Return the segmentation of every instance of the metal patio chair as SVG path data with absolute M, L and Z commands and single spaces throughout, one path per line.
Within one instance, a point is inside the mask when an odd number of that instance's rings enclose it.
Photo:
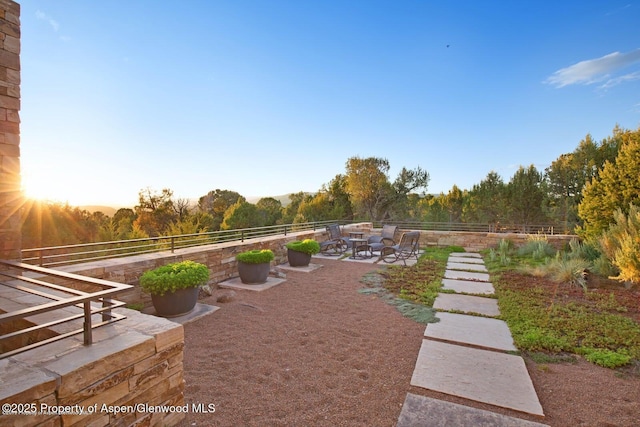
M 394 225 L 383 225 L 382 230 L 380 235 L 376 235 L 368 237 L 368 244 L 371 248 L 371 252 L 380 252 L 383 247 L 388 246 L 392 246 L 396 244 L 395 239 L 394 241 L 396 230 L 397 232 L 398 227 Z
M 342 233 L 338 224 L 334 224 L 326 226 L 326 230 L 329 236 L 329 239 L 320 243 L 320 253 L 328 256 L 341 255 L 348 249 L 349 245 L 349 239 L 342 236 Z
M 398 244 L 390 246 L 384 246 L 380 251 L 380 259 L 387 263 L 393 263 L 401 259 L 406 267 L 406 260 L 414 256 L 418 261 L 420 231 L 413 231 L 411 232 L 405 232 L 402 236 Z

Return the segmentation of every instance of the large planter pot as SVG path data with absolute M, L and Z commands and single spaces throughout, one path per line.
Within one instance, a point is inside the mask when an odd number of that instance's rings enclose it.
M 289 265 L 292 267 L 301 267 L 308 266 L 310 262 L 311 258 L 311 254 L 306 253 L 289 249 L 287 251 Z
M 186 314 L 193 310 L 197 302 L 199 291 L 199 287 L 192 287 L 190 288 L 180 289 L 172 293 L 165 293 L 163 296 L 151 294 L 151 298 L 157 315 L 164 317 L 174 317 Z
M 264 283 L 267 281 L 270 270 L 270 263 L 246 263 L 238 260 L 238 270 L 242 283 L 247 284 L 259 284 Z

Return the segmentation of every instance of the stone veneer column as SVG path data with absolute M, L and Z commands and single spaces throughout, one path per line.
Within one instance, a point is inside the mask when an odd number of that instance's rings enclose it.
M 19 116 L 20 104 L 20 5 L 11 0 L 0 0 L 0 259 L 20 259 L 21 239 L 21 216 L 20 212 L 23 204 L 23 198 L 21 190 L 20 165 L 20 120 Z

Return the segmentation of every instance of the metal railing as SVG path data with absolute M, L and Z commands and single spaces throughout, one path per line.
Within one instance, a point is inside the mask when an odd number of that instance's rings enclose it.
M 58 266 L 71 264 L 79 262 L 85 262 L 164 251 L 169 251 L 173 252 L 178 249 L 218 243 L 237 241 L 243 241 L 254 238 L 281 235 L 286 235 L 292 232 L 323 229 L 329 224 L 333 224 L 338 221 L 319 221 L 297 224 L 289 224 L 210 232 L 169 236 L 163 236 L 135 239 L 49 247 L 21 249 L 22 262 L 42 266 Z
M 24 303 L 28 307 L 16 310 L 0 310 L 0 359 L 74 335 L 82 333 L 84 345 L 92 345 L 92 329 L 124 319 L 125 316 L 112 312 L 113 308 L 121 307 L 125 303 L 111 299 L 114 295 L 132 287 L 132 286 L 16 262 L 0 260 L 0 275 L 5 279 L 0 282 L 0 295 L 11 301 L 26 300 L 31 296 L 32 303 Z M 37 323 L 32 316 L 38 316 L 47 318 Z M 53 282 L 54 280 L 69 285 L 65 286 Z M 82 322 L 82 327 L 77 329 L 77 322 Z M 40 339 L 43 335 L 48 338 Z
M 169 251 L 173 252 L 178 249 L 227 242 L 238 241 L 242 242 L 249 239 L 269 236 L 286 235 L 292 232 L 324 229 L 326 225 L 338 223 L 342 225 L 354 222 L 329 220 L 296 224 L 289 224 L 210 232 L 169 236 L 163 236 L 126 240 L 48 247 L 22 249 L 21 253 L 23 262 L 31 264 L 50 267 L 85 262 L 164 251 Z M 531 234 L 554 234 L 555 227 L 551 225 L 532 225 L 473 223 L 434 222 L 404 221 L 390 222 L 402 229 L 416 230 L 485 232 L 509 232 Z M 382 223 L 374 222 L 374 227 L 382 227 Z
M 538 234 L 548 234 L 550 235 L 557 234 L 555 231 L 557 227 L 552 224 L 500 224 L 478 223 L 431 222 L 409 221 L 400 221 L 394 222 L 392 221 L 388 224 L 396 225 L 401 229 L 432 231 L 451 231 L 474 232 L 509 233 Z M 374 226 L 380 227 L 384 224 L 375 222 Z

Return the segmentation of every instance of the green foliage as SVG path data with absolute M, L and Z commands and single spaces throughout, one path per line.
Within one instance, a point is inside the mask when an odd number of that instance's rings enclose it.
M 619 208 L 614 214 L 615 224 L 612 224 L 606 232 L 601 236 L 600 241 L 603 251 L 610 260 L 613 265 L 619 270 L 619 275 L 615 278 L 621 281 L 626 281 L 636 283 L 640 282 L 640 209 L 635 205 L 631 204 L 629 208 L 629 214 L 625 215 Z
M 590 262 L 579 258 L 569 259 L 563 259 L 559 258 L 549 263 L 547 267 L 551 277 L 555 282 L 579 286 L 586 292 L 587 291 L 586 272 L 591 266 Z
M 187 260 L 185 261 L 168 264 L 145 272 L 140 278 L 140 286 L 146 292 L 156 295 L 162 295 L 175 292 L 176 290 L 200 286 L 206 283 L 209 278 L 209 269 L 203 264 L 197 263 L 193 261 Z
M 623 352 L 620 352 L 603 349 L 584 348 L 579 351 L 584 355 L 586 360 L 592 363 L 611 369 L 623 366 L 627 364 L 631 361 L 631 357 Z
M 564 301 L 552 298 L 543 287 L 512 286 L 499 278 L 493 281 L 498 298 L 501 316 L 508 324 L 517 347 L 524 351 L 569 352 L 591 352 L 593 348 L 606 355 L 610 352 L 629 355 L 627 361 L 640 358 L 640 325 L 633 320 L 616 313 L 620 306 L 609 297 L 595 302 L 595 307 L 590 303 Z M 603 357 L 599 354 L 593 357 L 594 363 L 599 363 L 603 359 L 606 364 L 620 366 L 622 359 L 614 355 Z
M 358 217 L 374 221 L 378 221 L 398 215 L 399 210 L 402 215 L 407 202 L 408 193 L 427 188 L 430 175 L 419 167 L 413 170 L 402 169 L 393 184 L 389 181 L 388 174 L 390 167 L 387 159 L 371 157 L 367 158 L 353 157 L 348 159 L 346 165 L 345 190 L 354 206 L 354 210 Z
M 536 260 L 540 260 L 556 255 L 556 249 L 549 244 L 546 236 L 540 235 L 529 235 L 526 243 L 517 250 L 518 255 L 524 257 L 529 256 Z
M 506 187 L 501 177 L 494 171 L 488 173 L 487 177 L 478 184 L 473 186 L 472 190 L 469 193 L 469 200 L 466 206 L 464 215 L 466 219 L 475 222 L 495 224 L 499 222 L 504 216 L 506 210 L 505 203 L 505 195 Z
M 246 202 L 238 201 L 237 203 L 228 208 L 225 212 L 224 219 L 221 225 L 221 230 L 231 230 L 256 227 L 259 227 L 264 225 L 262 221 L 264 219 L 256 205 Z
M 584 187 L 583 199 L 578 208 L 579 213 L 584 222 L 584 227 L 580 230 L 585 237 L 596 237 L 606 230 L 614 220 L 614 214 L 618 209 L 626 214 L 631 204 L 640 205 L 640 161 L 640 128 L 636 131 L 620 131 L 615 135 L 621 144 L 614 162 L 606 162 L 600 174 Z
M 318 242 L 312 239 L 305 239 L 300 241 L 293 241 L 286 244 L 287 249 L 288 249 L 304 253 L 314 255 L 312 254 L 317 254 L 320 250 L 320 246 Z
M 543 177 L 532 164 L 528 168 L 520 167 L 511 179 L 506 188 L 507 206 L 509 206 L 509 219 L 511 223 L 525 225 L 529 224 L 544 223 L 547 219 L 543 209 L 543 203 L 545 196 L 542 185 Z
M 282 203 L 278 200 L 271 197 L 261 198 L 256 204 L 260 214 L 263 217 L 261 222 L 266 226 L 277 225 L 282 218 L 283 214 Z
M 491 248 L 489 252 L 489 260 L 492 262 L 499 262 L 499 264 L 503 266 L 507 266 L 511 263 L 511 259 L 510 254 L 513 250 L 513 244 L 510 240 L 506 239 L 501 239 L 498 244 L 498 248 Z
M 242 262 L 251 264 L 255 264 L 270 263 L 275 257 L 273 251 L 266 249 L 261 250 L 252 250 L 243 252 L 236 255 L 236 260 Z
M 212 225 L 210 228 L 211 231 L 218 231 L 224 219 L 225 213 L 229 208 L 239 202 L 246 202 L 246 199 L 238 193 L 234 191 L 217 189 L 213 191 L 209 191 L 206 195 L 199 198 L 198 207 L 200 211 L 210 214 L 213 218 Z

